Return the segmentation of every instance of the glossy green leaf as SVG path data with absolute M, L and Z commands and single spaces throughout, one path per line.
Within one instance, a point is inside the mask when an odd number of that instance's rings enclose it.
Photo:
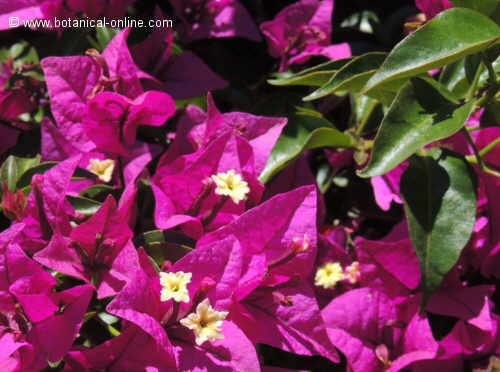
M 0 180 L 7 181 L 8 188 L 12 191 L 14 191 L 19 188 L 18 183 L 19 179 L 31 168 L 36 167 L 40 162 L 40 154 L 33 158 L 24 158 L 18 157 L 11 155 L 5 160 L 0 169 Z
M 461 129 L 473 110 L 473 100 L 465 105 L 458 102 L 436 82 L 416 78 L 407 83 L 399 93 L 383 120 L 374 142 L 371 158 L 366 168 L 357 173 L 362 177 L 372 177 L 381 175 L 391 170 L 427 144 L 448 137 Z
M 274 175 L 284 168 L 306 150 L 323 147 L 354 147 L 355 143 L 354 139 L 349 135 L 341 132 L 334 128 L 329 121 L 312 116 L 296 114 L 289 118 L 288 123 L 272 151 L 265 168 L 260 176 L 260 181 L 264 183 L 268 182 Z
M 376 100 L 365 95 L 357 94 L 353 94 L 351 97 L 351 101 L 352 113 L 349 126 L 354 128 L 355 132 L 360 135 L 366 134 L 376 129 L 377 129 L 383 118 L 383 108 L 379 101 Z
M 17 183 L 17 188 L 21 189 L 31 184 L 32 177 L 36 174 L 40 174 L 44 173 L 57 164 L 57 162 L 43 162 L 25 171 L 18 180 Z
M 106 27 L 96 27 L 96 39 L 99 44 L 99 51 L 103 51 L 110 42 L 119 31 L 119 29 L 117 29 Z
M 451 63 L 467 55 L 476 53 L 494 44 L 500 37 L 500 27 L 490 19 L 475 11 L 463 8 L 454 8 L 443 12 L 425 25 L 404 39 L 396 45 L 376 74 L 372 76 L 364 88 L 366 92 L 394 80 L 414 76 L 426 71 Z
M 268 80 L 268 84 L 279 86 L 299 85 L 312 86 L 320 86 L 328 82 L 334 73 L 351 60 L 349 59 L 340 59 L 338 60 L 329 61 L 307 69 L 297 73 L 284 72 L 275 74 L 275 78 Z
M 104 194 L 104 197 L 114 192 L 115 190 L 114 188 L 108 185 L 104 184 L 97 184 L 91 186 L 80 192 L 80 196 L 92 199 L 96 199 L 101 200 Z
M 484 109 L 483 115 L 481 117 L 481 126 L 484 127 L 488 127 L 498 125 L 499 122 L 500 124 L 500 101 L 492 101 L 485 106 Z
M 321 98 L 330 94 L 347 91 L 352 93 L 360 91 L 373 74 L 374 74 L 384 61 L 386 57 L 386 53 L 375 52 L 368 53 L 353 59 L 337 71 L 328 82 L 304 98 L 303 101 L 309 101 Z
M 451 1 L 455 7 L 460 7 L 472 9 L 487 15 L 489 15 L 493 13 L 499 4 L 499 0 L 451 0 Z
M 479 64 L 480 60 L 480 55 L 471 55 L 444 67 L 439 77 L 439 82 L 446 86 L 453 94 L 460 98 L 465 97 L 471 88 L 473 82 L 472 80 L 478 68 L 480 75 L 477 84 L 477 88 L 482 88 L 488 83 L 488 72 L 483 64 Z M 493 70 L 500 75 L 500 58 L 498 58 L 492 62 Z
M 159 267 L 167 260 L 175 262 L 193 250 L 194 242 L 187 241 L 184 236 L 178 235 L 174 232 L 169 232 L 162 230 L 153 230 L 144 233 L 142 237 L 144 247 L 149 255 Z
M 429 151 L 427 156 L 415 156 L 411 161 L 401 180 L 401 193 L 403 197 L 410 235 L 420 262 L 422 280 L 421 285 L 424 292 L 424 302 L 432 293 L 438 289 L 444 277 L 456 263 L 462 250 L 470 238 L 475 221 L 476 213 L 476 185 L 473 171 L 463 157 L 450 151 L 435 148 Z
M 68 195 L 66 197 L 76 211 L 85 215 L 91 215 L 95 214 L 100 207 L 102 203 L 90 199 L 78 196 Z

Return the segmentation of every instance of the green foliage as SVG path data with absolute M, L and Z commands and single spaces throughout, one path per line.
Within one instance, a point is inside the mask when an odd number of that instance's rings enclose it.
M 409 167 L 403 175 L 401 181 L 401 192 L 405 202 L 405 208 L 411 238 L 420 261 L 422 280 L 422 287 L 426 299 L 438 289 L 448 271 L 454 266 L 458 259 L 462 250 L 470 238 L 475 221 L 476 213 L 476 200 L 474 175 L 464 158 L 447 150 L 433 149 L 423 156 L 417 156 L 412 159 Z
M 261 182 L 266 183 L 277 173 L 284 168 L 306 150 L 323 147 L 353 147 L 355 143 L 354 139 L 348 134 L 343 133 L 334 128 L 329 121 L 324 119 L 305 114 L 298 113 L 291 117 L 283 133 L 273 149 L 265 168 L 260 176 Z
M 386 55 L 385 53 L 373 52 L 354 58 L 337 71 L 328 82 L 304 98 L 304 101 L 309 101 L 317 99 L 333 93 L 337 93 L 346 91 L 353 92 L 357 92 L 361 90 L 369 79 L 377 70 L 381 65 L 385 59 Z
M 467 55 L 476 53 L 489 47 L 500 39 L 500 29 L 498 25 L 484 15 L 472 10 L 461 8 L 453 8 L 444 12 L 403 40 L 393 49 L 381 67 L 367 83 L 364 89 L 367 93 L 377 87 L 398 79 L 408 78 L 441 66 L 454 62 Z
M 367 167 L 357 174 L 363 177 L 371 177 L 381 175 L 391 170 L 426 145 L 435 141 L 448 137 L 462 128 L 473 109 L 473 102 L 462 104 L 458 102 L 438 83 L 432 80 L 426 80 L 415 78 L 402 88 L 383 120 L 375 140 L 371 158 Z
M 486 151 L 475 150 L 476 154 L 464 157 L 438 147 L 440 142 L 461 130 L 467 133 L 465 126 L 473 112 L 484 107 L 480 127 L 500 125 L 499 93 L 500 89 L 500 28 L 496 22 L 500 19 L 498 0 L 473 1 L 465 0 L 451 0 L 456 7 L 441 13 L 398 43 L 388 54 L 372 52 L 348 59 L 328 62 L 299 72 L 278 74 L 270 83 L 276 85 L 303 85 L 314 87 L 303 97 L 303 101 L 323 100 L 319 104 L 329 102 L 339 103 L 348 96 L 351 110 L 347 129 L 343 132 L 331 128 L 320 118 L 293 116 L 275 147 L 261 178 L 264 183 L 307 149 L 322 147 L 355 147 L 355 159 L 361 166 L 368 158 L 367 153 L 371 150 L 369 160 L 357 174 L 364 179 L 383 175 L 409 159 L 411 164 L 403 176 L 400 185 L 411 236 L 422 268 L 422 286 L 426 300 L 440 285 L 445 275 L 452 268 L 471 235 L 476 210 L 475 180 L 468 163 L 480 164 L 478 170 L 500 177 L 500 173 L 478 157 L 485 156 Z M 336 175 L 326 163 L 318 166 L 316 179 L 321 191 L 326 193 Z M 489 151 L 499 144 L 497 140 L 483 147 Z M 430 151 L 425 148 L 434 145 Z M 376 133 L 373 142 L 371 135 Z

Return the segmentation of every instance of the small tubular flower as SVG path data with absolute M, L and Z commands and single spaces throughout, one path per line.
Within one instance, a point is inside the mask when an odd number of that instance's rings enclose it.
M 358 282 L 360 278 L 361 274 L 360 273 L 360 265 L 358 261 L 354 261 L 354 262 L 345 268 L 345 276 L 349 283 L 354 284 Z
M 344 280 L 345 278 L 342 267 L 339 262 L 327 262 L 317 270 L 315 277 L 315 285 L 320 286 L 326 289 L 330 289 L 335 287 L 338 282 Z
M 246 200 L 248 194 L 250 190 L 246 181 L 244 181 L 240 174 L 238 174 L 233 170 L 228 170 L 230 171 L 217 173 L 217 174 L 210 177 L 215 182 L 216 186 L 215 193 L 218 195 L 228 196 L 237 204 L 241 201 Z
M 180 271 L 173 273 L 160 273 L 160 283 L 162 287 L 161 294 L 161 301 L 167 301 L 171 299 L 177 302 L 182 302 L 189 303 L 189 293 L 187 289 L 187 284 L 191 282 L 192 273 L 185 273 Z
M 107 159 L 103 160 L 92 158 L 94 159 L 90 159 L 89 164 L 87 167 L 87 170 L 96 175 L 97 175 L 100 180 L 107 183 L 111 180 L 115 166 L 115 161 L 111 159 Z
M 212 341 L 224 338 L 221 328 L 223 321 L 229 313 L 227 312 L 219 312 L 212 308 L 207 298 L 197 305 L 195 313 L 191 313 L 185 318 L 180 320 L 180 323 L 184 326 L 194 331 L 196 339 L 195 340 L 196 344 L 200 345 L 207 341 Z

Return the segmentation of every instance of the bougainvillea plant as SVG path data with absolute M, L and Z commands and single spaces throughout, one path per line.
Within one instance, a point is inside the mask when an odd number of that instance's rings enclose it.
M 0 0 L 0 361 L 0 372 L 74 371 L 151 372 L 277 372 L 281 371 L 412 372 L 500 372 L 500 2 L 496 0 L 408 0 L 387 2 L 327 0 L 181 0 L 159 1 L 109 0 Z M 130 27 L 46 27 L 36 21 L 126 19 Z M 140 20 L 156 27 L 141 27 L 129 20 Z

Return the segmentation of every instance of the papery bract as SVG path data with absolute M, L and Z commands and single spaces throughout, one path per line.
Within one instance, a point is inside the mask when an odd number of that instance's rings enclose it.
M 163 162 L 171 162 L 180 155 L 188 154 L 208 145 L 221 136 L 229 132 L 246 139 L 252 147 L 256 173 L 260 174 L 264 168 L 270 154 L 284 127 L 287 123 L 287 119 L 283 117 L 274 117 L 258 116 L 241 112 L 221 113 L 216 106 L 211 94 L 208 94 L 207 101 L 208 108 L 206 113 L 198 107 L 193 105 L 188 106 L 184 115 L 181 119 L 176 134 L 176 139 L 165 155 Z
M 42 175 L 35 175 L 32 180 L 31 186 L 32 190 L 27 200 L 26 215 L 22 220 L 25 227 L 18 238 L 18 243 L 22 246 L 24 250 L 31 254 L 43 248 L 50 240 L 54 233 L 67 233 L 70 229 L 70 224 L 69 217 L 75 212 L 66 199 L 66 196 L 70 187 L 71 179 L 81 158 L 77 156 L 69 159 L 56 165 Z
M 55 234 L 47 248 L 37 253 L 34 257 L 37 261 L 52 269 L 75 277 L 92 284 L 96 287 L 99 299 L 116 294 L 132 277 L 138 266 L 137 254 L 131 241 L 132 233 L 122 215 L 121 211 L 117 207 L 113 197 L 109 196 L 106 201 L 96 213 L 88 220 L 74 228 L 67 235 Z
M 206 229 L 210 231 L 231 221 L 238 215 L 244 212 L 248 207 L 257 203 L 261 198 L 263 187 L 257 179 L 252 148 L 246 139 L 227 132 L 193 154 L 181 156 L 168 165 L 161 160 L 154 178 L 153 189 L 157 203 L 155 211 L 155 221 L 157 226 L 164 229 L 182 225 L 185 232 L 189 235 L 196 238 L 200 237 Z M 231 170 L 240 175 L 247 184 L 249 189 L 247 200 L 236 203 L 227 196 L 220 196 L 215 193 L 215 186 L 210 177 Z
M 135 324 L 151 335 L 161 349 L 175 357 L 180 370 L 195 370 L 206 371 L 230 368 L 237 370 L 259 371 L 258 363 L 254 347 L 238 327 L 229 320 L 224 320 L 222 326 L 223 339 L 206 342 L 196 347 L 193 332 L 178 323 L 179 319 L 190 313 L 203 298 L 207 297 L 216 309 L 220 310 L 223 305 L 220 301 L 237 288 L 235 284 L 239 281 L 244 263 L 239 246 L 233 239 L 227 239 L 207 250 L 194 251 L 170 268 L 173 272 L 191 270 L 194 275 L 188 287 L 190 296 L 190 304 L 181 303 L 178 308 L 172 306 L 171 301 L 161 302 L 159 275 L 149 267 L 148 258 L 141 254 L 144 270 L 137 271 L 137 275 L 107 307 L 108 311 Z M 208 277 L 214 285 L 205 286 Z M 255 269 L 248 265 L 246 270 L 250 273 Z M 211 265 L 207 265 L 207 260 L 211 260 Z
M 396 307 L 389 298 L 377 291 L 367 288 L 363 288 L 350 291 L 336 298 L 326 307 L 322 311 L 330 341 L 345 354 L 350 365 L 355 372 L 362 371 L 397 371 L 410 364 L 420 360 L 433 359 L 436 355 L 438 346 L 432 335 L 430 327 L 426 319 L 415 313 L 404 332 L 398 324 L 398 317 Z
M 260 41 L 261 38 L 257 28 L 244 6 L 237 0 L 210 0 L 202 2 L 195 0 L 171 0 L 176 14 L 182 22 L 181 35 L 188 42 L 208 38 L 233 37 L 241 37 L 256 41 Z
M 103 92 L 98 94 L 88 102 L 87 107 L 86 116 L 83 122 L 83 126 L 87 136 L 95 143 L 97 150 L 124 155 L 127 153 L 126 146 L 129 147 L 135 143 L 137 127 L 141 125 L 161 126 L 170 117 L 175 113 L 175 105 L 170 96 L 164 93 L 155 91 L 149 91 L 141 95 L 132 101 L 123 96 L 116 93 L 108 92 Z
M 331 45 L 331 18 L 334 6 L 334 0 L 302 0 L 290 5 L 278 13 L 274 20 L 262 23 L 260 27 L 267 40 L 270 54 L 275 57 L 280 58 L 280 71 L 285 71 L 287 67 L 293 64 L 305 63 L 310 57 L 320 55 L 334 60 L 351 56 L 350 46 L 346 43 Z
M 190 51 L 185 51 L 179 55 L 172 55 L 173 39 L 173 32 L 169 29 L 155 29 L 151 35 L 141 43 L 134 45 L 131 49 L 131 53 L 137 66 L 149 74 L 142 74 L 141 79 L 142 85 L 147 89 L 152 89 L 165 91 L 171 95 L 175 99 L 185 99 L 195 97 L 216 89 L 221 89 L 227 87 L 227 82 L 209 68 L 200 58 Z
M 86 371 L 98 369 L 105 369 L 111 372 L 115 372 L 139 370 L 145 370 L 149 368 L 155 368 L 156 371 L 173 371 L 175 368 L 175 362 L 170 355 L 160 348 L 155 342 L 153 338 L 138 327 L 131 324 L 127 326 L 120 335 L 92 348 L 75 351 L 70 351 L 65 358 L 65 366 L 64 371 Z
M 314 186 L 303 186 L 287 193 L 278 195 L 242 215 L 232 223 L 214 232 L 205 235 L 197 244 L 197 249 L 205 249 L 217 241 L 233 235 L 240 243 L 245 253 L 265 257 L 267 273 L 259 287 L 243 296 L 232 296 L 235 302 L 233 310 L 230 314 L 238 325 L 244 329 L 249 338 L 258 343 L 266 343 L 285 350 L 306 355 L 320 354 L 337 362 L 337 356 L 333 348 L 329 347 L 317 304 L 311 286 L 300 282 L 308 277 L 312 270 L 316 254 L 316 216 L 317 198 Z M 276 215 L 278 209 L 280 214 Z
M 415 0 L 416 6 L 426 15 L 427 19 L 434 18 L 440 12 L 452 7 L 452 5 L 449 0 Z

